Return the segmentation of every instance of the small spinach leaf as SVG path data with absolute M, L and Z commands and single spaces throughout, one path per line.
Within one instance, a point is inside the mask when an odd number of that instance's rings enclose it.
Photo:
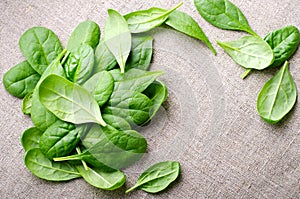
M 241 10 L 228 0 L 194 0 L 194 3 L 198 11 L 203 18 L 208 22 L 216 27 L 223 29 L 232 30 L 239 30 L 247 32 L 253 35 L 257 35 L 251 28 L 248 23 L 248 22 Z
M 258 37 L 254 36 L 245 36 L 235 41 L 223 42 L 217 41 L 217 42 L 232 58 L 235 62 L 244 67 L 248 69 L 254 69 L 261 70 L 266 68 L 272 64 L 274 60 L 274 57 L 273 52 L 269 45 L 262 39 Z
M 40 137 L 42 136 L 43 132 L 39 130 L 39 129 L 35 127 L 32 127 L 24 131 L 21 137 L 21 142 L 23 147 L 25 151 L 29 151 L 29 150 L 34 148 L 38 148 L 39 146 Z
M 93 97 L 87 90 L 80 86 L 69 81 L 62 77 L 55 75 L 50 75 L 45 78 L 39 87 L 39 99 L 43 105 L 55 115 L 59 118 L 64 121 L 69 122 L 76 124 L 80 124 L 92 122 L 97 123 L 103 126 L 107 126 L 104 120 L 102 119 L 99 107 L 97 103 Z
M 30 115 L 31 114 L 32 98 L 33 93 L 32 91 L 28 93 L 27 94 L 24 98 L 22 104 L 22 112 L 27 115 Z
M 101 71 L 108 70 L 106 71 L 113 69 L 117 64 L 116 60 L 114 56 L 110 51 L 106 45 L 104 40 L 102 38 L 99 43 L 95 51 L 95 63 L 94 72 L 96 73 Z
M 127 193 L 135 189 L 140 189 L 147 192 L 152 193 L 156 193 L 163 190 L 179 176 L 180 170 L 180 166 L 179 162 L 171 161 L 167 161 L 165 162 L 161 162 L 156 164 L 152 166 L 142 173 L 140 177 L 138 179 L 136 185 L 135 185 L 124 193 Z
M 21 37 L 19 43 L 20 48 L 22 52 L 26 59 L 35 71 L 41 75 L 45 71 L 48 66 L 62 51 L 62 47 L 60 42 L 57 36 L 50 30 L 46 28 L 42 27 L 33 27 L 25 32 Z
M 216 51 L 207 37 L 196 21 L 190 16 L 187 14 L 186 13 L 175 10 L 169 16 L 165 23 L 166 24 L 171 27 L 178 31 L 183 33 L 194 38 L 198 39 L 202 41 L 209 47 L 212 52 L 216 55 Z
M 269 123 L 274 124 L 280 121 L 293 107 L 296 101 L 297 95 L 297 89 L 292 77 L 288 69 L 288 63 L 287 60 L 278 73 L 265 84 L 261 90 L 258 96 L 257 101 L 257 109 L 259 114 L 265 121 Z
M 184 3 L 181 3 L 169 10 L 166 10 L 159 8 L 154 7 L 147 10 L 143 10 L 137 11 L 127 14 L 124 16 L 127 21 L 129 28 L 132 33 L 136 33 L 145 32 L 149 30 L 159 26 L 165 22 L 169 15 L 171 13 L 183 4 Z
M 40 76 L 31 66 L 27 61 L 25 61 L 18 64 L 5 73 L 3 77 L 3 83 L 6 90 L 12 95 L 19 98 L 22 98 L 34 89 L 36 85 L 40 78 Z
M 125 69 L 125 64 L 130 52 L 131 46 L 131 34 L 129 30 L 128 25 L 126 21 L 122 15 L 116 11 L 109 8 L 108 13 L 108 17 L 105 24 L 104 33 L 104 40 L 106 45 L 111 52 L 115 57 L 120 67 L 121 71 L 121 73 L 124 73 Z

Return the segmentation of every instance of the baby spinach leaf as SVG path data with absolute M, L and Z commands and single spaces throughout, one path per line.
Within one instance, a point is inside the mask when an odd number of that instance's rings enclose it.
M 108 190 L 114 190 L 120 187 L 125 183 L 126 179 L 125 175 L 120 171 L 119 170 L 105 169 L 104 167 L 100 168 L 88 168 L 88 170 L 87 170 L 82 166 L 76 166 L 76 167 L 78 171 L 85 180 L 87 182 L 93 186 L 101 189 Z
M 156 193 L 163 190 L 179 176 L 180 170 L 180 166 L 179 162 L 171 161 L 167 161 L 165 162 L 161 162 L 156 164 L 152 166 L 142 173 L 140 177 L 138 178 L 137 182 L 132 188 L 128 189 L 125 193 L 129 193 L 131 191 L 135 189 L 140 189 L 147 192 L 152 193 Z
M 93 125 L 90 131 L 94 131 L 94 135 L 98 132 L 98 136 L 96 143 L 80 154 L 58 158 L 54 158 L 55 161 L 76 160 L 83 160 L 95 167 L 101 167 L 104 165 L 114 169 L 120 169 L 129 166 L 141 158 L 145 152 L 147 147 L 147 143 L 145 139 L 140 134 L 133 130 L 119 131 L 114 128 L 110 126 L 102 127 L 98 125 Z M 89 131 L 87 137 L 90 133 Z M 83 144 L 85 143 L 83 140 Z
M 104 120 L 109 125 L 113 127 L 118 130 L 131 130 L 131 126 L 130 125 L 126 120 L 121 117 L 114 115 L 107 114 L 103 114 L 102 116 Z
M 39 142 L 40 138 L 43 133 L 43 132 L 39 130 L 39 129 L 35 127 L 32 127 L 24 131 L 21 137 L 21 143 L 25 151 L 29 151 L 31 149 L 40 147 L 39 146 Z
M 68 79 L 73 82 L 80 84 L 82 84 L 90 77 L 93 72 L 94 62 L 94 52 L 92 48 L 88 45 L 87 44 L 83 44 L 77 48 L 74 52 L 70 54 L 67 60 L 64 65 L 65 72 Z
M 70 154 L 75 148 L 79 142 L 81 138 L 85 133 L 88 129 L 88 125 L 86 124 L 74 126 L 76 125 L 58 120 L 47 129 L 40 138 L 39 147 L 44 154 L 50 159 L 57 157 L 64 156 Z
M 84 21 L 79 24 L 72 33 L 67 44 L 67 49 L 72 52 L 76 52 L 77 48 L 82 44 L 86 44 L 94 48 L 98 45 L 100 36 L 100 29 L 98 25 L 95 22 L 87 20 L 88 21 Z
M 39 148 L 34 148 L 26 152 L 24 160 L 25 162 L 26 167 L 35 175 L 40 178 L 43 179 L 51 181 L 65 181 L 81 177 L 76 168 L 67 162 L 55 162 L 50 160 L 43 154 Z
M 183 4 L 182 2 L 170 10 L 166 10 L 159 8 L 154 7 L 147 10 L 141 10 L 137 11 L 127 14 L 124 16 L 127 21 L 129 28 L 132 33 L 136 33 L 145 32 L 149 30 L 159 26 L 165 22 L 169 15 L 171 13 Z
M 202 41 L 209 47 L 212 52 L 216 55 L 216 51 L 207 37 L 196 21 L 190 16 L 187 14 L 186 13 L 175 10 L 169 16 L 165 23 L 166 24 L 171 27 L 178 31 L 183 33 L 194 38 L 198 39 Z
M 94 72 L 96 73 L 101 71 L 108 70 L 106 71 L 113 69 L 117 64 L 116 60 L 114 56 L 110 51 L 106 45 L 104 40 L 102 38 L 99 43 L 95 51 L 95 63 Z
M 232 30 L 239 30 L 247 32 L 253 35 L 257 35 L 251 28 L 248 23 L 248 22 L 241 10 L 228 0 L 194 0 L 194 3 L 198 11 L 203 18 L 208 22 L 216 27 L 223 29 Z
M 266 68 L 272 64 L 274 60 L 274 57 L 273 52 L 269 45 L 262 39 L 258 37 L 254 36 L 245 36 L 235 41 L 223 42 L 217 41 L 217 42 L 232 58 L 235 62 L 244 67 L 248 69 L 254 69 L 261 70 Z
M 27 61 L 25 61 L 18 64 L 5 73 L 3 77 L 3 83 L 6 90 L 12 95 L 19 98 L 23 98 L 27 94 L 32 91 L 35 87 L 40 78 L 40 76 L 31 66 Z
M 97 123 L 103 126 L 106 126 L 106 122 L 102 119 L 99 107 L 97 103 L 93 97 L 87 90 L 80 86 L 69 81 L 62 77 L 55 75 L 50 75 L 45 78 L 39 87 L 39 99 L 44 106 L 60 119 L 64 121 L 69 122 L 76 124 L 80 124 L 92 122 Z
M 34 70 L 41 75 L 46 69 L 51 62 L 62 52 L 62 47 L 60 42 L 57 36 L 50 30 L 46 28 L 42 27 L 33 27 L 28 30 L 22 35 L 20 39 L 19 44 L 21 51 L 30 65 L 31 65 Z
M 30 115 L 31 113 L 32 99 L 33 91 L 32 91 L 28 93 L 27 94 L 24 98 L 22 104 L 22 112 L 27 115 Z
M 109 8 L 108 13 L 108 17 L 105 24 L 104 33 L 104 40 L 107 47 L 114 56 L 120 67 L 121 71 L 121 73 L 124 73 L 125 69 L 125 64 L 130 52 L 131 46 L 131 34 L 129 30 L 128 25 L 126 21 L 122 15 L 116 11 Z
M 111 95 L 113 91 L 114 85 L 114 81 L 112 76 L 109 72 L 105 71 L 103 71 L 95 74 L 87 81 L 83 84 L 83 87 L 91 93 L 94 97 L 100 107 L 104 105 L 107 102 Z
M 128 58 L 127 65 L 126 63 L 126 68 L 135 68 L 143 70 L 147 70 L 150 64 L 152 57 L 152 48 L 153 38 L 150 36 L 142 36 L 138 35 L 140 36 L 134 36 L 132 37 L 132 41 L 131 52 Z
M 274 124 L 280 121 L 293 107 L 296 101 L 297 95 L 297 91 L 295 83 L 288 69 L 288 62 L 286 61 L 282 68 L 278 72 L 275 76 L 268 81 L 263 87 L 260 92 L 257 99 L 257 109 L 259 114 L 265 121 L 269 123 Z
M 274 55 L 275 59 L 272 65 L 272 66 L 276 67 L 281 65 L 293 55 L 297 49 L 300 41 L 299 32 L 299 30 L 294 26 L 286 26 L 286 27 L 276 30 L 272 32 L 265 36 L 264 40 L 268 43 L 273 50 Z

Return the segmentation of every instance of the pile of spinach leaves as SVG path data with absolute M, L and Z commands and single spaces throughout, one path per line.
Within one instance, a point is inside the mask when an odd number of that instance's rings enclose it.
M 201 16 L 208 22 L 216 27 L 223 29 L 243 31 L 251 34 L 233 41 L 225 42 L 217 41 L 218 45 L 224 49 L 236 63 L 247 69 L 241 77 L 244 79 L 253 69 L 257 70 L 261 70 L 272 67 L 282 66 L 278 73 L 265 84 L 258 95 L 257 102 L 257 110 L 262 119 L 269 123 L 273 124 L 277 123 L 288 113 L 289 113 L 295 104 L 297 96 L 297 91 L 295 83 L 288 69 L 288 64 L 287 60 L 295 53 L 299 45 L 300 40 L 298 28 L 290 25 L 271 32 L 263 38 L 253 31 L 244 15 L 238 7 L 228 0 L 216 0 L 212 1 L 208 0 L 194 0 L 194 3 Z

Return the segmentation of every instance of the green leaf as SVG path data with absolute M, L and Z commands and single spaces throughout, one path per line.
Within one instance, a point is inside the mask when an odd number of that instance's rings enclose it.
M 300 42 L 299 31 L 295 26 L 286 26 L 286 27 L 279 29 L 269 33 L 269 34 L 265 36 L 264 40 L 268 43 L 273 50 L 274 55 L 275 59 L 272 65 L 272 66 L 276 67 L 281 65 L 293 55 L 296 51 Z
M 3 83 L 6 90 L 12 95 L 19 98 L 23 98 L 25 96 L 34 89 L 36 85 L 40 78 L 40 76 L 30 65 L 27 61 L 25 61 L 18 64 L 5 73 L 3 77 Z
M 104 40 L 107 47 L 111 52 L 114 56 L 120 67 L 121 71 L 121 73 L 124 73 L 125 69 L 125 64 L 130 52 L 131 46 L 131 34 L 129 30 L 128 25 L 126 21 L 121 14 L 116 11 L 109 8 L 108 13 L 108 17 L 105 24 L 104 33 Z
M 105 71 L 103 71 L 95 74 L 87 81 L 83 84 L 83 87 L 91 93 L 94 97 L 100 107 L 104 105 L 107 102 L 111 95 L 113 91 L 114 85 L 114 81 L 112 76 L 109 72 Z
M 26 167 L 35 175 L 40 178 L 43 179 L 50 181 L 65 181 L 81 177 L 76 168 L 67 162 L 55 162 L 50 160 L 43 154 L 39 148 L 34 148 L 26 152 L 24 160 L 25 162 Z
M 42 137 L 43 132 L 39 130 L 39 129 L 35 127 L 32 127 L 24 131 L 21 137 L 21 142 L 23 147 L 25 151 L 29 151 L 31 149 L 40 147 L 39 146 L 39 142 L 41 135 Z
M 171 161 L 167 161 L 165 162 L 161 162 L 156 164 L 152 166 L 142 173 L 140 177 L 138 178 L 137 182 L 132 188 L 128 189 L 125 193 L 127 193 L 135 189 L 140 189 L 150 193 L 156 193 L 163 190 L 178 177 L 180 172 L 180 166 L 179 162 Z
M 182 2 L 170 10 L 166 10 L 159 8 L 153 7 L 147 10 L 141 10 L 137 11 L 127 14 L 124 16 L 127 21 L 129 28 L 132 33 L 136 33 L 145 32 L 159 26 L 165 22 L 169 15 L 171 13 L 183 4 Z
M 278 73 L 265 84 L 261 90 L 258 96 L 257 101 L 257 109 L 259 114 L 265 121 L 269 123 L 274 124 L 280 121 L 293 107 L 296 101 L 297 97 L 297 89 L 294 81 L 288 69 L 288 62 L 285 63 Z
M 110 170 L 103 168 L 105 167 L 99 168 L 88 168 L 88 170 L 87 170 L 82 166 L 76 166 L 77 169 L 81 175 L 85 180 L 87 182 L 93 186 L 97 188 L 103 189 L 106 190 L 114 190 L 120 187 L 125 183 L 126 179 L 125 175 L 120 171 L 118 170 L 114 170 L 110 169 Z
M 134 68 L 143 70 L 147 70 L 149 67 L 152 57 L 152 53 L 153 49 L 152 48 L 153 38 L 150 36 L 145 36 L 137 35 L 139 36 L 134 36 L 132 37 L 132 41 L 131 52 L 128 58 L 127 65 L 126 63 L 126 68 Z
M 93 72 L 94 64 L 94 52 L 92 48 L 88 45 L 87 44 L 83 44 L 77 48 L 74 52 L 70 54 L 65 64 L 64 63 L 64 68 L 67 78 L 71 81 L 75 83 L 82 84 L 90 77 Z
M 217 42 L 232 58 L 235 62 L 244 67 L 244 68 L 261 70 L 266 68 L 272 64 L 274 60 L 274 57 L 273 52 L 269 45 L 262 39 L 258 37 L 254 36 L 245 36 L 235 41 L 223 42 L 217 41 Z
M 82 87 L 69 81 L 62 77 L 55 75 L 50 75 L 44 79 L 39 88 L 39 98 L 42 104 L 55 115 L 55 116 L 64 121 L 69 122 L 76 124 L 80 124 L 92 122 L 97 123 L 103 126 L 106 126 L 106 123 L 102 119 L 99 107 L 93 96 L 85 89 Z
M 95 64 L 94 71 L 95 73 L 106 70 L 107 71 L 113 69 L 117 64 L 116 59 L 112 53 L 110 51 L 106 45 L 104 40 L 102 38 L 99 43 L 95 51 Z
M 39 147 L 44 154 L 50 159 L 57 157 L 68 155 L 74 150 L 81 139 L 82 137 L 88 129 L 88 125 L 86 124 L 74 126 L 76 125 L 58 120 L 47 129 L 40 138 Z
M 27 115 L 30 115 L 31 114 L 32 98 L 33 93 L 32 91 L 28 93 L 27 94 L 24 98 L 22 104 L 22 112 Z
M 69 40 L 67 44 L 67 49 L 72 52 L 76 52 L 77 48 L 82 44 L 86 44 L 94 48 L 98 45 L 100 36 L 100 29 L 98 25 L 95 22 L 87 20 L 88 21 L 84 21 L 79 24 L 72 33 Z
M 104 114 L 102 116 L 104 120 L 108 124 L 118 130 L 124 131 L 125 130 L 131 130 L 131 127 L 129 123 L 124 119 L 123 118 L 116 115 Z
M 19 44 L 21 51 L 30 65 L 31 65 L 34 70 L 41 75 L 46 69 L 51 62 L 62 52 L 62 47 L 58 38 L 52 31 L 46 28 L 42 27 L 33 27 L 28 30 L 22 35 L 20 39 Z
M 166 24 L 171 27 L 178 31 L 183 33 L 194 38 L 198 39 L 202 41 L 209 47 L 212 52 L 216 55 L 216 51 L 212 45 L 208 38 L 198 24 L 192 17 L 187 14 L 186 13 L 175 10 L 169 16 L 165 23 Z

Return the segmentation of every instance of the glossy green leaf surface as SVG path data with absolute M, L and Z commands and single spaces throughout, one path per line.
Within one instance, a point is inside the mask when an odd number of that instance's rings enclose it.
M 264 39 L 270 46 L 273 49 L 274 57 L 275 58 L 273 64 L 271 65 L 275 67 L 281 65 L 293 55 L 297 49 L 299 45 L 300 39 L 299 34 L 299 30 L 294 26 L 286 26 L 286 27 L 279 29 L 269 33 L 270 34 L 266 35 Z
M 293 107 L 296 101 L 297 97 L 297 89 L 294 81 L 288 69 L 288 62 L 285 63 L 275 76 L 270 79 L 263 87 L 260 92 L 257 99 L 257 109 L 260 116 L 267 122 L 273 124 L 279 122 Z
M 46 69 L 51 62 L 62 52 L 62 47 L 58 38 L 52 31 L 46 28 L 42 27 L 33 27 L 28 30 L 22 35 L 20 39 L 19 44 L 21 51 L 30 65 L 31 65 L 34 70 L 41 75 Z
M 165 162 L 161 162 L 156 164 L 152 166 L 142 173 L 140 177 L 138 179 L 136 184 L 131 188 L 126 191 L 126 193 L 127 193 L 135 189 L 140 189 L 147 192 L 152 193 L 156 193 L 163 190 L 179 176 L 180 170 L 180 165 L 178 162 L 172 161 L 167 161 Z
M 43 154 L 39 148 L 34 148 L 26 152 L 24 160 L 25 162 L 26 167 L 35 175 L 40 178 L 43 179 L 51 181 L 65 181 L 81 177 L 75 167 L 67 162 L 55 162 L 50 160 Z
M 124 16 L 127 21 L 129 28 L 132 33 L 139 33 L 148 31 L 154 28 L 159 26 L 165 22 L 169 15 L 171 13 L 183 4 L 184 3 L 181 3 L 169 10 L 165 10 L 160 8 L 153 7 L 149 9 L 145 10 L 141 10 L 129 13 Z
M 245 36 L 243 37 L 238 39 L 234 41 L 224 42 L 217 41 L 217 42 L 221 48 L 222 47 L 231 57 L 234 61 L 245 68 L 261 70 L 266 68 L 272 64 L 274 60 L 274 57 L 273 52 L 269 45 L 262 39 L 258 37 L 254 36 Z
M 131 127 L 129 123 L 124 119 L 123 118 L 116 115 L 104 114 L 102 115 L 105 122 L 109 125 L 113 127 L 118 130 L 131 130 Z
M 183 33 L 187 35 L 200 40 L 204 42 L 210 49 L 215 55 L 216 53 L 216 51 L 212 45 L 208 38 L 203 31 L 196 21 L 189 15 L 183 12 L 175 10 L 169 16 L 165 23 L 166 24 L 171 27 L 178 31 Z
M 3 83 L 6 90 L 12 95 L 19 98 L 22 98 L 27 95 L 27 93 L 31 92 L 35 87 L 40 78 L 40 76 L 31 66 L 27 61 L 25 61 L 18 64 L 5 73 L 3 77 Z
M 29 151 L 31 149 L 40 147 L 39 146 L 39 144 L 40 138 L 43 133 L 43 132 L 39 130 L 39 129 L 35 127 L 31 127 L 23 132 L 21 138 L 21 143 L 25 151 Z
M 28 93 L 27 94 L 24 98 L 22 104 L 22 112 L 27 115 L 30 115 L 31 114 L 32 98 L 33 93 L 32 91 Z
M 116 58 L 115 57 L 110 51 L 106 45 L 104 40 L 102 38 L 99 43 L 95 51 L 95 63 L 94 72 L 96 73 L 101 71 L 108 70 L 106 71 L 113 69 L 117 64 Z
M 244 15 L 238 7 L 228 0 L 194 0 L 194 3 L 198 11 L 203 18 L 208 22 L 216 27 L 223 29 L 232 30 L 239 30 L 247 32 L 253 35 L 257 35 L 256 34 L 250 27 L 247 20 Z
M 129 55 L 131 47 L 131 34 L 129 30 L 128 25 L 126 21 L 122 15 L 116 11 L 109 8 L 108 13 L 108 17 L 105 24 L 104 33 L 104 40 L 107 47 L 114 56 L 121 70 L 121 73 L 124 73 L 126 61 Z
M 67 45 L 67 49 L 72 52 L 75 52 L 80 45 L 82 44 L 86 44 L 94 48 L 98 45 L 100 36 L 100 29 L 98 25 L 95 22 L 87 20 L 88 21 L 84 21 L 79 24 L 72 33 L 68 41 Z
M 62 77 L 55 75 L 50 75 L 45 78 L 39 87 L 39 99 L 43 105 L 55 115 L 59 118 L 64 121 L 69 122 L 76 124 L 80 124 L 92 122 L 105 126 L 106 124 L 102 119 L 99 107 L 97 103 L 91 94 L 87 90 L 80 86 L 69 81 Z

